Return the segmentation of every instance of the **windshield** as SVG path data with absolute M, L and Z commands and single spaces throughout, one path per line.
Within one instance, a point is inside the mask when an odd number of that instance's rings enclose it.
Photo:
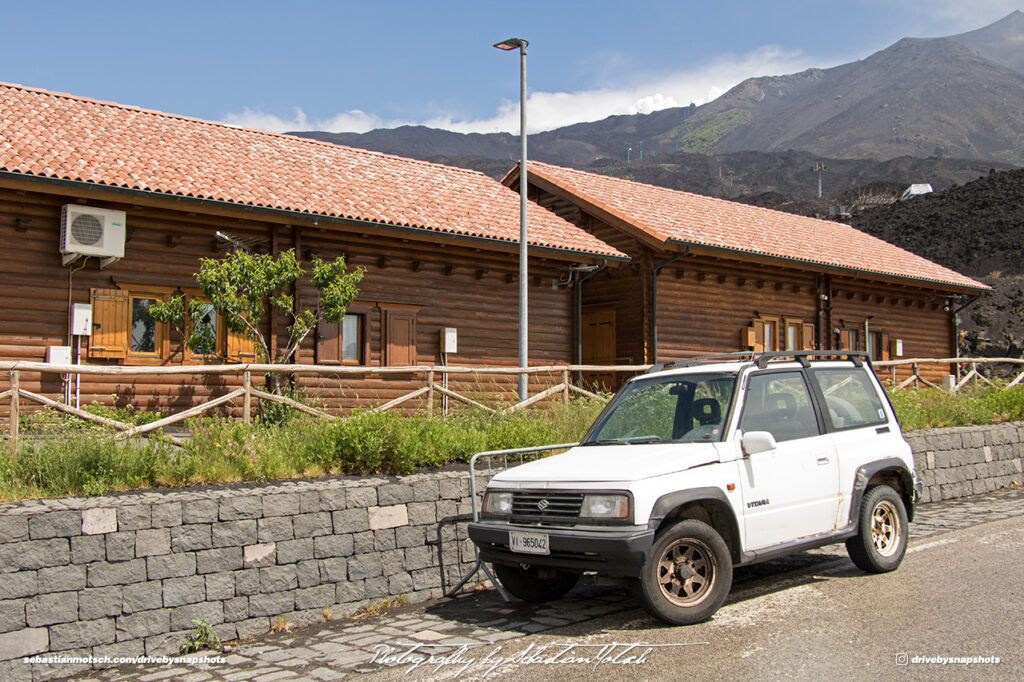
M 672 375 L 634 381 L 627 384 L 600 416 L 583 440 L 582 444 L 673 442 L 704 442 L 721 440 L 724 434 L 724 421 L 728 414 L 736 383 L 736 373 L 708 373 L 702 374 Z

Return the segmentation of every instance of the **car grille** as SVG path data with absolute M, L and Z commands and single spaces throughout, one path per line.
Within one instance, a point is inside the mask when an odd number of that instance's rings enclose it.
M 512 522 L 535 522 L 555 524 L 575 523 L 578 518 L 583 499 L 583 493 L 556 492 L 552 491 L 519 491 L 513 493 L 512 512 L 511 518 Z

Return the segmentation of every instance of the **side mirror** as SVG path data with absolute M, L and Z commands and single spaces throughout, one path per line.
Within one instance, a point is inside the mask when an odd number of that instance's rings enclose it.
M 751 431 L 743 435 L 741 441 L 743 452 L 746 457 L 763 452 L 772 451 L 777 448 L 777 443 L 773 435 L 767 431 Z

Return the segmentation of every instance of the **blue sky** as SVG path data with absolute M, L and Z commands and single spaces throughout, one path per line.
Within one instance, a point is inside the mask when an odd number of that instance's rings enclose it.
M 423 124 L 465 132 L 518 131 L 518 55 L 493 49 L 493 43 L 514 35 L 531 41 L 528 53 L 529 116 L 531 132 L 618 114 L 705 103 L 747 77 L 790 73 L 810 67 L 826 67 L 862 58 L 902 38 L 950 35 L 988 25 L 1024 5 L 1023 0 L 743 0 L 691 1 L 521 0 L 517 2 L 380 0 L 376 2 L 183 0 L 167 3 L 123 0 L 3 2 L 4 36 L 0 80 L 186 115 L 273 130 L 313 129 L 356 132 L 404 124 Z

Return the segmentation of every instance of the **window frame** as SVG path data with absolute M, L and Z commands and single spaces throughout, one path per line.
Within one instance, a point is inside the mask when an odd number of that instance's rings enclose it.
M 127 322 L 126 326 L 127 336 L 125 348 L 126 352 L 126 359 L 141 360 L 157 360 L 162 362 L 170 360 L 169 323 L 154 320 L 155 324 L 154 352 L 132 350 L 132 344 L 134 301 L 139 299 L 166 302 L 171 294 L 170 290 L 134 288 L 125 289 L 127 300 Z

